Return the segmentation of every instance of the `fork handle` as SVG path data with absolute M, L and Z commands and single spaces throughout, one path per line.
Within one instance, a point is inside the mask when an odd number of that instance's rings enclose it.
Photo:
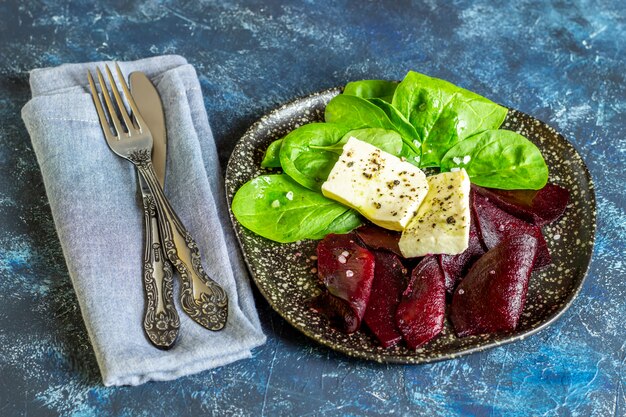
M 173 293 L 173 273 L 172 268 L 164 255 L 159 236 L 156 206 L 153 195 L 144 188 L 145 184 L 141 184 L 144 219 L 144 237 L 143 284 L 146 298 L 143 324 L 144 332 L 153 345 L 164 350 L 170 349 L 174 344 L 177 338 L 180 325 L 180 320 L 174 304 Z M 143 182 L 140 176 L 138 181 Z
M 157 211 L 160 234 L 165 252 L 169 260 L 179 273 L 181 280 L 181 288 L 180 301 L 184 312 L 199 324 L 210 330 L 216 331 L 221 329 L 225 326 L 228 314 L 228 297 L 222 287 L 209 277 L 202 267 L 200 252 L 194 240 L 182 223 L 164 194 L 163 190 L 156 177 L 151 161 L 149 159 L 135 164 L 139 172 L 153 194 Z

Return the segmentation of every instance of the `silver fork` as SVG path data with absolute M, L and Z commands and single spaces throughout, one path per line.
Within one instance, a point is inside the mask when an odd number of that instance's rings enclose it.
M 116 71 L 125 97 L 133 114 L 128 113 L 109 67 L 105 66 L 113 98 L 110 94 L 101 71 L 96 69 L 98 79 L 108 114 L 108 119 L 101 103 L 92 74 L 88 71 L 88 77 L 93 99 L 107 143 L 111 150 L 119 156 L 133 163 L 153 194 L 157 209 L 159 229 L 164 249 L 169 260 L 179 273 L 181 280 L 181 290 L 180 299 L 183 310 L 195 321 L 209 330 L 220 330 L 225 326 L 228 314 L 228 299 L 224 290 L 206 274 L 202 266 L 199 250 L 195 242 L 180 220 L 165 196 L 152 166 L 151 157 L 153 140 L 151 134 L 139 112 L 120 68 L 116 63 Z M 120 121 L 118 114 L 123 117 Z

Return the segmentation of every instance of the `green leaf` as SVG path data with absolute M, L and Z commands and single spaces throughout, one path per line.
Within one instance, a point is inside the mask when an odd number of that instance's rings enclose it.
M 347 95 L 338 95 L 331 100 L 327 105 L 325 111 L 325 118 L 326 122 L 344 125 L 353 129 L 357 129 L 369 127 L 396 131 L 401 135 L 402 139 L 415 153 L 419 153 L 418 147 L 414 142 L 417 138 L 417 133 L 413 126 L 395 109 L 388 103 L 379 99 L 366 100 L 359 97 Z
M 329 233 L 346 233 L 360 225 L 361 221 L 357 212 L 323 196 L 319 193 L 307 189 L 301 186 L 286 175 L 266 175 L 255 178 L 245 184 L 238 190 L 233 199 L 232 208 L 233 214 L 240 224 L 257 234 L 274 241 L 284 243 L 307 239 L 320 239 Z
M 548 179 L 548 169 L 540 150 L 526 138 L 518 133 L 506 130 L 488 130 L 470 137 L 458 143 L 447 152 L 441 162 L 441 170 L 448 171 L 455 167 L 461 167 L 465 168 L 472 182 L 481 186 L 508 190 L 515 189 L 530 189 L 537 190 L 544 187 Z
M 263 159 L 261 163 L 261 167 L 266 168 L 279 168 L 281 167 L 279 155 L 282 142 L 282 138 L 272 142 L 267 149 Z
M 413 150 L 416 154 L 420 154 L 420 149 L 421 144 L 416 130 L 404 116 L 391 104 L 379 99 L 369 99 L 370 102 L 383 110 L 393 125 L 396 131 L 400 133 L 407 146 Z
M 338 159 L 339 155 L 332 151 L 311 148 L 316 147 L 320 148 L 336 144 L 351 128 L 331 123 L 310 123 L 297 128 L 284 137 L 279 156 L 281 165 L 285 173 L 301 185 L 312 190 L 320 190 L 322 184 L 328 176 L 332 168 Z
M 394 92 L 398 85 L 398 82 L 383 80 L 360 80 L 362 81 L 349 82 L 344 89 L 343 94 L 357 96 L 366 99 L 375 98 L 379 98 L 388 102 L 391 102 Z
M 341 94 L 333 98 L 327 105 L 325 109 L 325 121 L 328 123 L 333 123 L 347 126 L 351 129 L 358 129 L 368 127 L 372 127 L 386 129 L 393 129 L 394 127 L 392 123 L 382 109 L 365 99 L 355 96 Z
M 315 149 L 320 149 L 333 152 L 339 155 L 343 152 L 343 147 L 350 137 L 354 137 L 360 140 L 371 144 L 384 151 L 396 156 L 400 156 L 402 151 L 403 143 L 401 136 L 396 131 L 377 128 L 365 128 L 348 131 L 336 144 L 322 147 L 311 145 L 310 148 Z
M 461 88 L 446 81 L 431 77 L 411 71 L 398 86 L 394 94 L 392 104 L 415 128 L 422 146 L 421 150 L 422 166 L 439 166 L 443 155 L 455 144 L 472 135 L 485 130 L 499 128 L 509 110 L 477 94 Z

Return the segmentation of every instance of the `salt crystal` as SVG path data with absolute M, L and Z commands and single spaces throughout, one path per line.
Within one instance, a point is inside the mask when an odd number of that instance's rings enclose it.
M 349 278 L 354 276 L 354 272 L 351 270 L 347 270 L 346 273 L 346 277 L 348 277 Z
M 471 156 L 467 155 L 465 156 L 464 156 L 462 161 L 464 165 L 465 164 L 466 164 L 470 162 L 471 158 Z
M 292 199 L 293 201 L 294 193 L 291 191 L 290 191 L 286 193 L 286 198 L 291 201 Z
M 279 200 L 275 200 L 271 203 L 271 207 L 276 208 L 278 208 L 280 206 L 280 202 Z
M 341 254 L 338 258 L 338 261 L 343 264 L 345 264 L 347 261 L 346 257 L 342 255 Z

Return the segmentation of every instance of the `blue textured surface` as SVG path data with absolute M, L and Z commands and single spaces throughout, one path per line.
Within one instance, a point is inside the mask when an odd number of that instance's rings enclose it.
M 456 1 L 444 6 L 395 2 L 385 7 L 376 2 L 308 2 L 286 5 L 278 1 L 200 2 L 117 1 L 95 6 L 86 2 L 38 1 L 26 6 L 15 0 L 0 2 L 0 329 L 0 415 L 170 415 L 193 414 L 234 415 L 531 415 L 626 416 L 625 364 L 626 270 L 626 195 L 626 61 L 626 7 L 622 0 L 586 1 Z M 63 260 L 35 157 L 18 112 L 29 97 L 27 73 L 31 68 L 99 59 L 129 60 L 164 53 L 180 53 L 198 68 L 207 108 L 224 164 L 236 140 L 254 120 L 279 104 L 305 94 L 360 78 L 400 79 L 410 69 L 444 78 L 543 120 L 559 129 L 581 152 L 595 180 L 598 200 L 598 227 L 596 248 L 589 276 L 578 299 L 557 323 L 527 340 L 455 360 L 422 366 L 386 366 L 350 359 L 304 339 L 258 299 L 258 305 L 269 340 L 251 359 L 168 383 L 153 383 L 134 388 L 103 388 Z

